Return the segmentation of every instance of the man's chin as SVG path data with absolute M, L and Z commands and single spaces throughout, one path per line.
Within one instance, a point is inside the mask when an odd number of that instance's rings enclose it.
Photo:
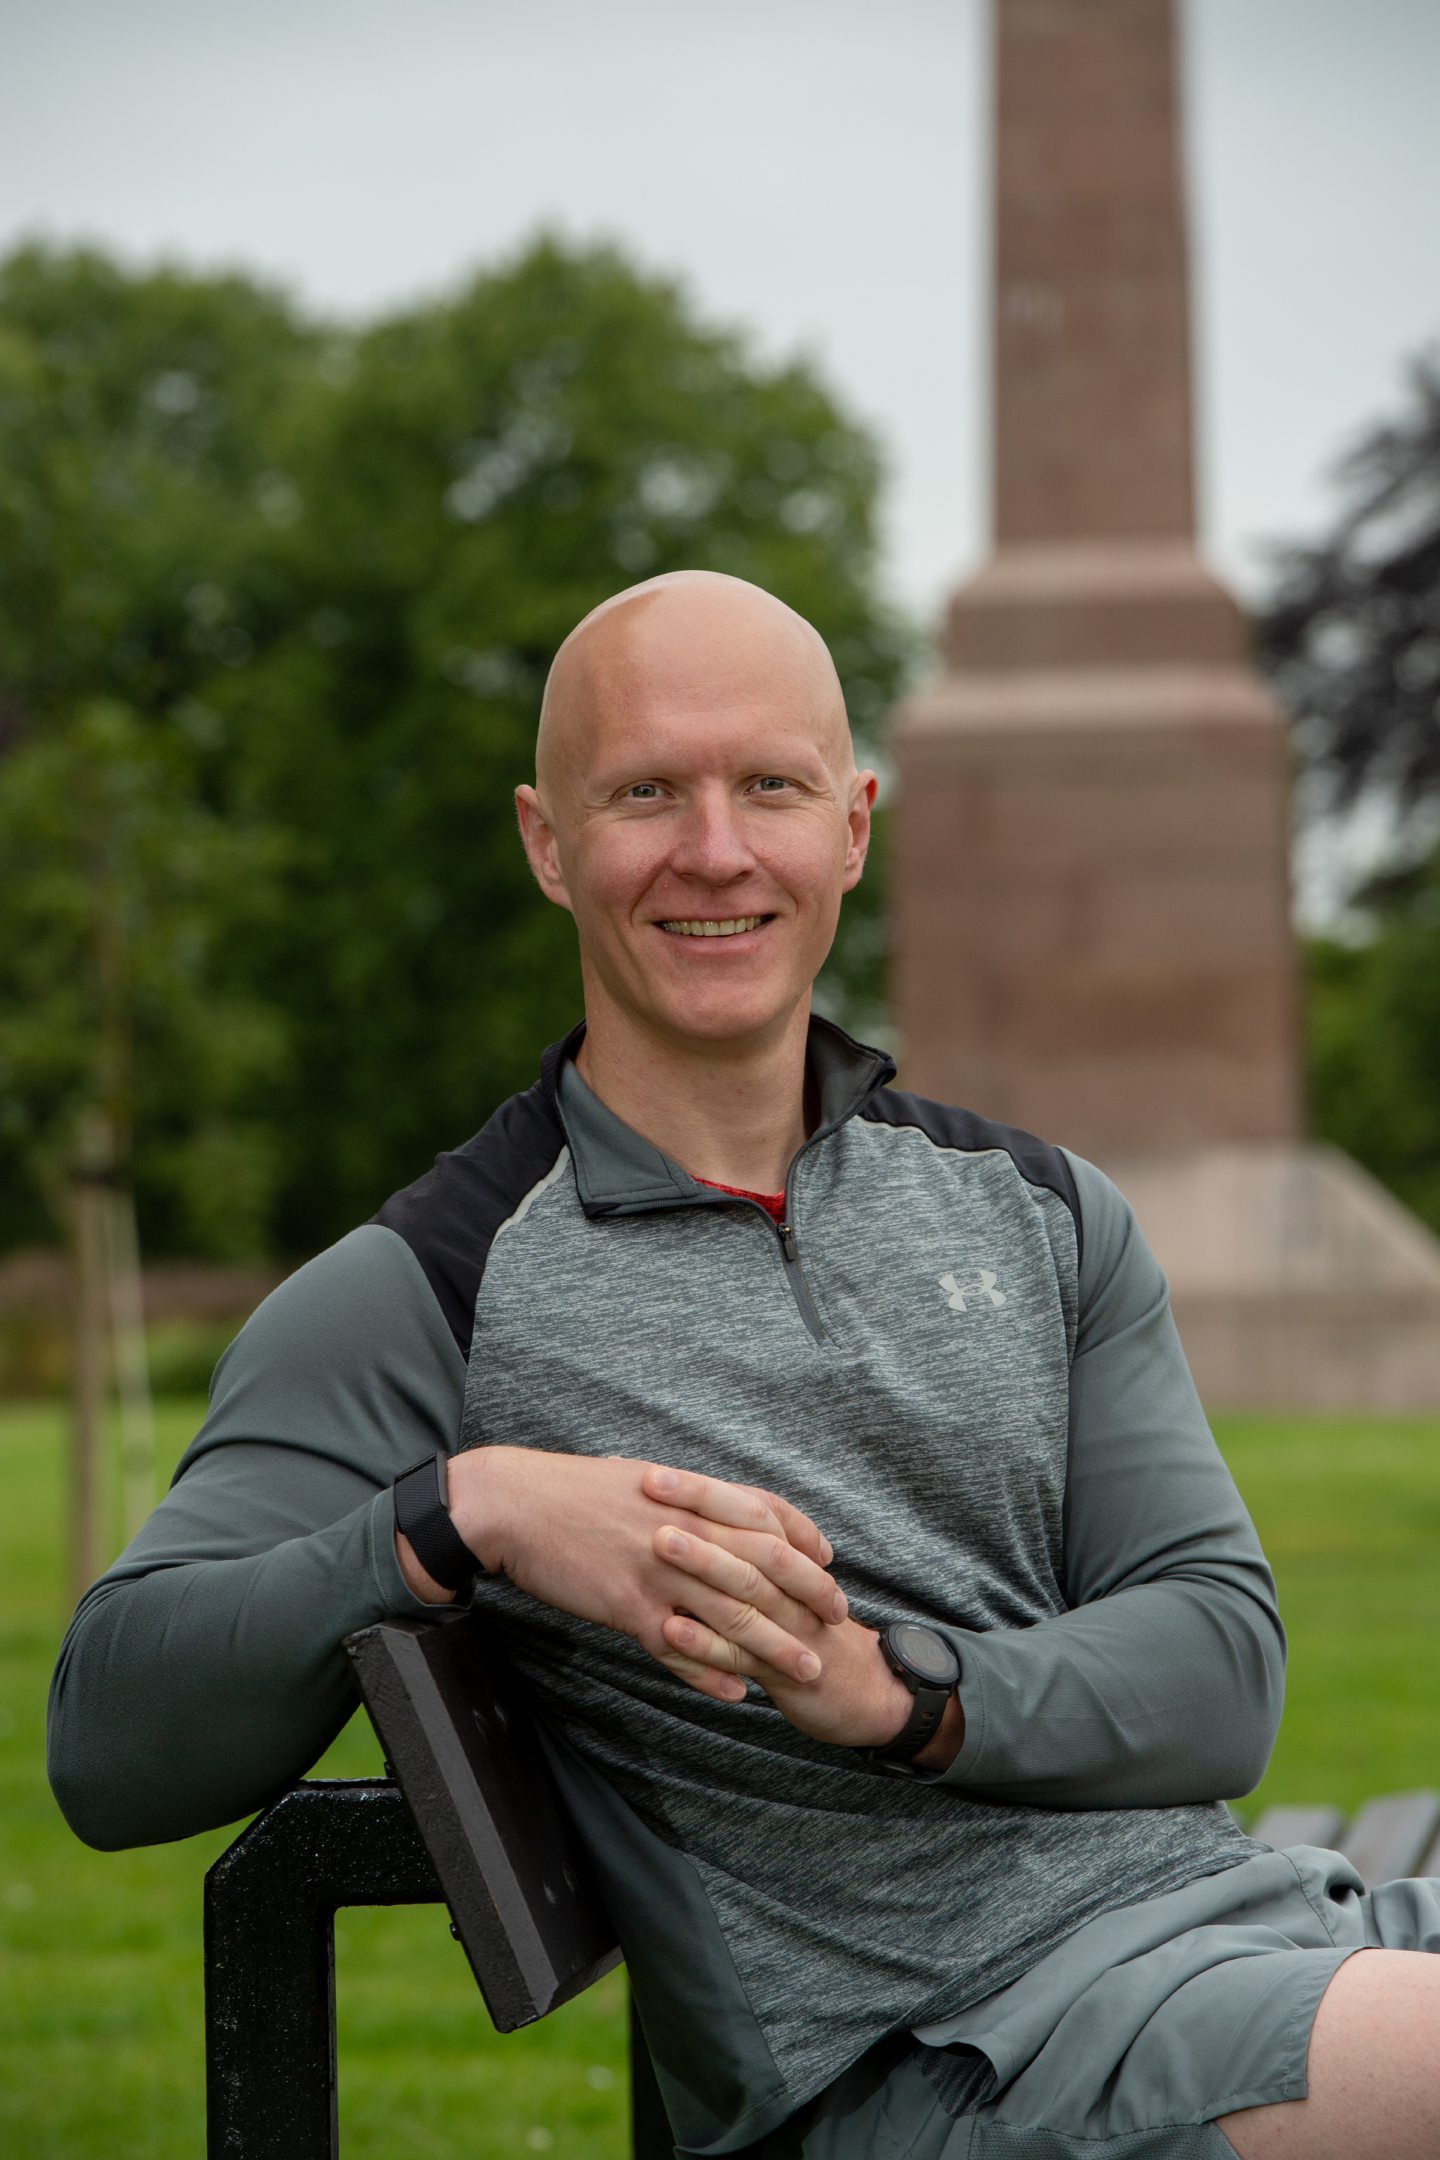
M 808 1018 L 812 977 L 794 966 L 797 955 L 786 955 L 791 965 L 775 965 L 778 954 L 764 967 L 751 959 L 736 967 L 704 961 L 685 969 L 627 967 L 613 972 L 596 965 L 584 966 L 586 1006 L 592 1022 L 638 1039 L 716 1050 L 775 1041 L 799 1015 Z
M 651 1031 L 677 1042 L 718 1047 L 762 1041 L 783 1032 L 800 1008 L 808 1012 L 809 988 L 807 984 L 801 991 L 789 990 L 783 995 L 736 995 L 733 990 L 724 995 L 656 1000 L 645 1016 Z

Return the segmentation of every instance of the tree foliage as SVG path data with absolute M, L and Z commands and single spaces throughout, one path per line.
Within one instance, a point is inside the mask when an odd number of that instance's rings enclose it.
M 1363 945 L 1319 938 L 1307 942 L 1308 1075 L 1312 1129 L 1362 1162 L 1421 1218 L 1440 1234 L 1440 929 L 1440 850 L 1418 864 L 1377 878 L 1355 899 L 1368 912 L 1372 934 Z
M 217 927 L 240 917 L 276 866 L 281 837 L 219 820 L 198 797 L 182 736 L 147 726 L 131 708 L 93 699 L 80 705 L 66 726 L 21 742 L 4 761 L 0 803 L 0 859 L 7 867 L 0 969 L 0 1108 L 6 1119 L 3 1137 L 24 1161 L 53 1218 L 60 1218 L 86 1113 L 99 1112 L 120 1172 L 128 1170 L 136 1121 L 143 1129 L 152 1182 L 210 1251 L 245 1250 L 265 1222 L 267 1139 L 244 1114 L 244 1100 L 257 1079 L 276 1070 L 282 1053 L 279 1016 L 217 979 L 211 956 Z
M 0 1064 L 0 1177 L 35 1209 L 41 1155 L 97 1079 L 74 1049 L 84 1031 L 84 843 L 112 788 L 150 805 L 132 856 L 135 1145 L 143 1224 L 153 1244 L 305 1251 L 348 1228 L 533 1077 L 537 1050 L 579 1012 L 569 921 L 536 896 L 514 833 L 511 790 L 529 771 L 541 687 L 554 649 L 583 613 L 629 581 L 670 567 L 704 566 L 755 579 L 807 614 L 832 646 L 859 734 L 875 735 L 909 653 L 905 631 L 876 596 L 873 523 L 879 455 L 806 364 L 761 362 L 737 334 L 705 324 L 673 283 L 636 273 L 615 251 L 541 240 L 452 295 L 351 333 L 307 321 L 282 297 L 251 281 L 126 272 L 94 255 L 25 250 L 0 266 L 0 699 L 0 800 L 28 852 L 0 891 L 0 949 L 30 946 L 25 969 L 0 963 L 0 1049 L 54 1020 L 54 1042 Z M 830 979 L 839 998 L 871 989 L 876 971 L 878 892 L 862 890 Z M 63 928 L 35 928 L 68 876 Z M 90 759 L 94 788 L 69 794 Z
M 313 342 L 278 298 L 242 280 L 129 275 L 90 250 L 62 256 L 27 247 L 0 265 L 0 931 L 0 1184 L 6 1241 L 40 1233 L 59 1216 L 82 1129 L 101 1117 L 127 1173 L 130 1134 L 138 1135 L 152 1221 L 221 1253 L 254 1244 L 268 1215 L 267 1142 L 248 1108 L 248 1090 L 280 1058 L 280 1019 L 223 979 L 217 947 L 233 922 L 262 907 L 284 840 L 224 808 L 204 768 L 196 696 L 214 676 L 250 658 L 212 595 L 258 576 L 270 421 Z
M 1403 818 L 1440 794 L 1440 354 L 1440 349 L 1412 362 L 1409 409 L 1369 431 L 1336 470 L 1346 504 L 1332 532 L 1318 545 L 1286 547 L 1277 554 L 1277 588 L 1260 624 L 1261 656 L 1297 720 L 1298 748 L 1306 763 L 1324 780 L 1333 808 L 1345 810 L 1368 788 L 1389 796 Z
M 1282 550 L 1278 588 L 1261 622 L 1261 653 L 1296 718 L 1296 746 L 1302 762 L 1318 781 L 1322 822 L 1370 796 L 1387 804 L 1394 826 L 1392 864 L 1348 896 L 1354 934 L 1306 941 L 1307 1077 L 1311 1128 L 1359 1160 L 1440 1232 L 1440 855 L 1433 841 L 1434 808 L 1440 800 L 1440 351 L 1412 363 L 1408 409 L 1369 430 L 1337 470 L 1344 501 L 1333 530 L 1318 544 Z

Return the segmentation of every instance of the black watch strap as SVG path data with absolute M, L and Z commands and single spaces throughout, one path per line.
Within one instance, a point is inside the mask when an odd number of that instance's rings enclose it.
M 879 1763 L 903 1763 L 909 1761 L 922 1750 L 937 1730 L 943 1718 L 953 1689 L 919 1688 L 915 1693 L 909 1718 L 900 1732 L 888 1743 L 871 1751 L 873 1760 Z
M 486 1570 L 460 1535 L 448 1511 L 444 1453 L 436 1451 L 396 1479 L 393 1486 L 395 1522 L 398 1529 L 406 1536 L 420 1564 L 435 1581 L 456 1593 L 470 1589 L 476 1575 Z

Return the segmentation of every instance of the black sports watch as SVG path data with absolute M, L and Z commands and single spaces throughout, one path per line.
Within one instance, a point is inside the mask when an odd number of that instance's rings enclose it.
M 901 1765 L 910 1762 L 936 1733 L 961 1674 L 960 1660 L 949 1641 L 937 1630 L 920 1623 L 902 1622 L 891 1625 L 882 1631 L 879 1644 L 887 1665 L 910 1687 L 914 1699 L 909 1719 L 892 1741 L 868 1752 L 873 1763 Z
M 449 1513 L 445 1453 L 436 1451 L 396 1479 L 392 1485 L 396 1526 L 408 1539 L 421 1565 L 436 1582 L 458 1594 L 470 1589 L 476 1576 L 487 1571 L 460 1535 Z

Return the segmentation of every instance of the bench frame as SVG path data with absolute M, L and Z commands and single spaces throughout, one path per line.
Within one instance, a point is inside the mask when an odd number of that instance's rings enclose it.
M 386 1757 L 386 1779 L 308 1781 L 286 1793 L 243 1832 L 207 1873 L 204 1895 L 208 2160 L 338 2160 L 334 1914 L 343 1905 L 444 1903 L 497 2031 L 515 2031 L 559 2006 L 620 1963 L 620 1948 L 494 1635 L 467 1614 L 432 1621 L 396 1620 L 360 1632 L 345 1644 Z M 630 2029 L 632 2148 L 636 2160 L 670 2160 L 674 2144 L 643 2035 L 632 2010 Z

